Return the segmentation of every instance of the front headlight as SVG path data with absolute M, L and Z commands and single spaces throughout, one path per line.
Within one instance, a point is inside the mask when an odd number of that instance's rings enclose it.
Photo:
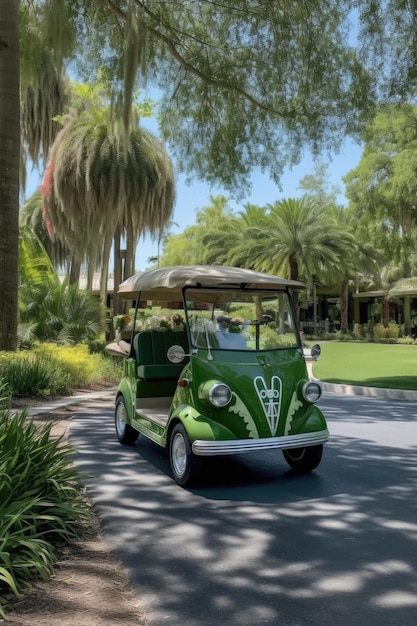
M 207 381 L 200 386 L 198 394 L 200 400 L 207 400 L 214 406 L 218 408 L 223 407 L 230 403 L 232 398 L 232 394 L 231 390 L 228 385 L 214 380 L 209 380 L 211 381 Z
M 232 397 L 232 393 L 229 387 L 222 383 L 217 383 L 210 388 L 209 395 L 209 400 L 213 406 L 218 407 L 223 407 L 230 403 Z
M 302 388 L 302 394 L 304 398 L 307 402 L 312 404 L 318 401 L 321 396 L 322 391 L 321 387 L 318 383 L 311 381 L 307 381 Z

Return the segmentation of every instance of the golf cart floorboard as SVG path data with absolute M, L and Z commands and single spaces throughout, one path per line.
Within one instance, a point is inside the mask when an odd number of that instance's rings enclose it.
M 172 399 L 172 395 L 167 397 L 138 398 L 136 401 L 136 412 L 143 416 L 147 419 L 157 424 L 162 427 L 166 426 L 168 420 Z

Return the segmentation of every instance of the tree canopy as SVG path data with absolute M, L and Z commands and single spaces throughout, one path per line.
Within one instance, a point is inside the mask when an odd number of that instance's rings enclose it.
M 410 104 L 404 105 L 386 105 L 380 109 L 374 119 L 370 121 L 364 134 L 365 144 L 359 164 L 345 176 L 346 194 L 350 201 L 349 211 L 368 229 L 368 239 L 372 239 L 376 246 L 387 251 L 389 257 L 402 265 L 405 277 L 410 276 L 411 266 L 411 253 L 415 251 L 417 212 L 417 107 Z
M 283 0 L 209 0 L 190 1 L 140 0 L 44 0 L 3 0 L 0 9 L 0 145 L 9 147 L 0 154 L 0 233 L 8 232 L 8 241 L 1 240 L 0 278 L 4 282 L 8 273 L 9 304 L 4 308 L 0 328 L 0 348 L 15 343 L 15 323 L 11 321 L 17 298 L 17 218 L 18 208 L 16 162 L 23 137 L 22 165 L 27 154 L 36 160 L 45 159 L 56 131 L 51 115 L 61 114 L 65 98 L 65 67 L 106 86 L 113 97 L 114 109 L 127 124 L 136 87 L 160 93 L 160 127 L 180 170 L 243 193 L 254 167 L 268 173 L 278 183 L 284 168 L 299 161 L 306 145 L 315 153 L 336 150 L 347 134 L 358 138 L 376 105 L 415 99 L 417 75 L 417 4 L 395 0 L 313 0 L 294 2 Z M 17 81 L 19 57 L 22 105 L 21 136 L 18 128 Z M 18 36 L 17 8 L 20 8 L 20 51 Z

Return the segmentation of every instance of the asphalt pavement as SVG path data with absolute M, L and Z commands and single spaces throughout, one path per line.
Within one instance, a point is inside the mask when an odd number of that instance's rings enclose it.
M 44 413 L 64 406 L 79 405 L 69 433 L 77 451 L 76 462 L 102 515 L 104 532 L 112 548 L 130 572 L 134 587 L 146 605 L 150 625 L 214 626 L 221 623 L 225 626 L 308 626 L 312 624 L 348 626 L 414 626 L 417 607 L 417 567 L 415 563 L 415 450 L 417 415 L 414 405 L 417 392 L 323 384 L 324 410 L 332 435 L 319 472 L 295 478 L 273 454 L 221 461 L 204 489 L 190 490 L 179 488 L 172 479 L 166 454 L 145 438 L 136 449 L 117 445 L 114 433 L 112 397 L 116 389 L 73 395 L 30 408 L 29 414 Z M 109 396 L 109 407 L 93 401 Z

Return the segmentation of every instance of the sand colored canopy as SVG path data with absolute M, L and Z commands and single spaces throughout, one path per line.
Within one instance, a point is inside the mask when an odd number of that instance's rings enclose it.
M 122 283 L 119 287 L 118 293 L 125 299 L 136 299 L 140 292 L 140 300 L 182 300 L 182 290 L 184 286 L 198 288 L 192 299 L 198 299 L 217 302 L 218 298 L 209 288 L 220 287 L 239 291 L 243 289 L 273 289 L 282 290 L 287 288 L 294 289 L 306 288 L 303 283 L 247 269 L 225 266 L 197 265 L 189 266 L 175 266 L 155 269 L 133 275 Z M 206 292 L 204 288 L 208 288 Z

